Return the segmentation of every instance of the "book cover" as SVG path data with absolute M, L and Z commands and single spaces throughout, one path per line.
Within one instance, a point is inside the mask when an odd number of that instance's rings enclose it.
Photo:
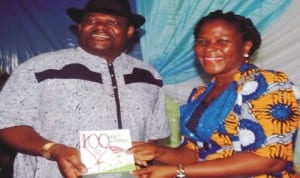
M 85 175 L 86 178 L 98 177 L 96 176 L 102 173 L 102 177 L 106 175 L 108 178 L 110 174 L 111 175 L 120 175 L 120 177 L 131 177 L 128 172 L 135 170 L 135 165 L 133 155 L 127 152 L 126 151 L 132 146 L 130 132 L 126 129 L 122 129 L 118 130 L 107 130 L 85 131 L 80 131 L 80 148 L 81 158 L 83 162 L 87 167 L 88 171 Z

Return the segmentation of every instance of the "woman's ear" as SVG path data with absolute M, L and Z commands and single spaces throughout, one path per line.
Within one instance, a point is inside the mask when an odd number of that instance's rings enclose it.
M 250 51 L 253 45 L 252 41 L 246 41 L 244 44 L 244 53 L 243 54 L 244 56 L 247 55 L 249 56 Z

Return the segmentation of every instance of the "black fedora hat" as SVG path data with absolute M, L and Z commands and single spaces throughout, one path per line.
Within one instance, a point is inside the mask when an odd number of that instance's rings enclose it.
M 136 29 L 143 25 L 146 19 L 142 16 L 137 14 L 133 14 L 131 11 L 131 8 L 128 0 L 91 0 L 85 5 L 84 9 L 74 8 L 69 8 L 67 9 L 67 13 L 72 20 L 78 23 L 80 23 L 82 20 L 84 14 L 90 12 L 98 12 L 110 14 L 114 15 L 127 17 L 129 21 L 129 23 L 133 25 Z

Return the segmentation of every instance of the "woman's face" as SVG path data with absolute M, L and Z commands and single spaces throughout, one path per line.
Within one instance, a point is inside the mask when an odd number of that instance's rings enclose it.
M 195 54 L 197 59 L 200 63 L 205 71 L 209 74 L 215 76 L 231 76 L 235 74 L 239 69 L 240 65 L 245 61 L 244 54 L 248 54 L 252 44 L 251 42 L 243 42 L 242 35 L 233 24 L 227 22 L 221 19 L 216 19 L 204 23 L 197 35 L 194 47 Z

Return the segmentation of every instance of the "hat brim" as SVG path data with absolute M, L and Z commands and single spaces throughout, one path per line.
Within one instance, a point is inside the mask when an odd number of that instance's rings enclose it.
M 86 13 L 93 12 L 98 12 L 110 14 L 112 15 L 123 16 L 128 18 L 130 24 L 131 24 L 137 29 L 142 25 L 145 23 L 145 18 L 142 16 L 137 14 L 133 14 L 129 16 L 124 14 L 120 14 L 119 12 L 109 9 L 101 8 L 86 10 L 75 8 L 68 8 L 67 11 L 67 13 L 71 19 L 77 23 L 81 23 L 82 19 L 83 19 L 83 15 Z

